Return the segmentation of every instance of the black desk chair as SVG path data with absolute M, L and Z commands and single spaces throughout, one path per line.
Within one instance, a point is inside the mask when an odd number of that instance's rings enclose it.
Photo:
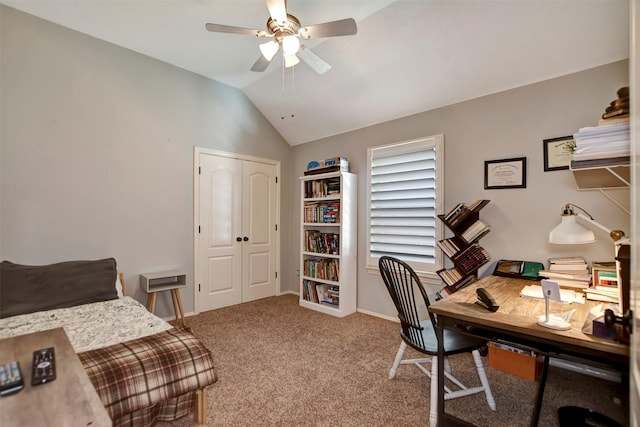
M 414 364 L 426 374 L 431 379 L 430 390 L 430 426 L 435 427 L 437 423 L 437 362 L 438 343 L 435 332 L 436 319 L 434 315 L 429 312 L 429 320 L 420 320 L 418 310 L 420 294 L 416 295 L 415 290 L 418 289 L 427 308 L 430 304 L 429 299 L 417 275 L 411 267 L 403 261 L 388 256 L 384 256 L 379 259 L 379 269 L 386 286 L 396 307 L 401 324 L 401 329 L 400 333 L 402 340 L 394 362 L 389 374 L 389 379 L 393 379 L 400 364 Z M 484 345 L 486 341 L 448 330 L 444 330 L 445 370 L 445 377 L 458 389 L 452 390 L 445 381 L 445 400 L 457 398 L 483 392 L 490 408 L 495 411 L 496 406 L 478 349 Z M 471 351 L 474 360 L 480 381 L 483 386 L 468 388 L 452 375 L 448 356 Z M 407 345 L 424 354 L 432 356 L 428 358 L 412 359 L 403 359 Z M 424 367 L 424 363 L 431 363 L 431 371 Z

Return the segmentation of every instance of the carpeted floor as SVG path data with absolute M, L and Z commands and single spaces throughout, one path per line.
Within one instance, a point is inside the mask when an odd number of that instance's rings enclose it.
M 389 381 L 388 373 L 400 342 L 398 323 L 359 313 L 340 319 L 299 307 L 297 295 L 284 295 L 203 313 L 187 319 L 187 324 L 212 352 L 219 381 L 208 389 L 207 425 L 216 426 L 391 426 L 428 426 L 429 398 L 429 379 L 414 366 L 401 366 L 395 379 Z M 558 426 L 557 408 L 567 405 L 584 406 L 603 413 L 628 426 L 628 390 L 619 384 L 551 366 L 549 373 L 539 426 Z M 482 394 L 446 402 L 446 411 L 479 426 L 528 426 L 536 389 L 536 383 L 490 368 L 483 357 L 497 406 L 496 413 L 490 410 Z M 454 373 L 470 387 L 479 384 L 470 354 L 450 358 Z M 161 426 L 193 426 L 193 420 L 190 416 L 171 423 L 160 423 Z

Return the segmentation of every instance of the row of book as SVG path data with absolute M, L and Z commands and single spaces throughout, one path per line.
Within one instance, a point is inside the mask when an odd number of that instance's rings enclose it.
M 340 195 L 340 177 L 333 177 L 335 178 L 330 178 L 318 180 L 305 181 L 305 189 L 304 193 L 306 198 L 321 198 L 334 195 Z
M 472 244 L 461 252 L 459 255 L 455 256 L 452 260 L 466 272 L 469 272 L 483 265 L 491 259 L 490 254 L 478 244 Z
M 340 295 L 339 286 L 320 283 L 308 280 L 303 280 L 303 299 L 316 303 L 325 304 L 338 307 Z
M 447 285 L 440 290 L 441 291 L 436 292 L 435 297 L 436 301 L 442 299 L 475 282 L 479 279 L 474 275 L 471 275 L 456 283 L 452 285 Z
M 339 255 L 339 238 L 340 238 L 339 234 L 333 233 L 321 233 L 317 230 L 305 230 L 306 248 L 306 252 L 313 252 L 317 253 Z
M 490 230 L 490 226 L 481 220 L 477 220 L 460 235 L 466 242 L 470 243 L 475 241 L 481 236 L 486 233 Z
M 452 258 L 454 256 L 460 251 L 461 247 L 459 243 L 456 238 L 449 238 L 447 239 L 441 240 L 437 242 L 438 246 L 448 258 Z
M 459 203 L 454 206 L 450 211 L 443 216 L 444 221 L 451 227 L 455 227 L 463 221 L 468 215 L 477 210 L 488 203 L 488 200 L 479 199 L 467 206 L 465 203 Z
M 437 273 L 440 277 L 445 283 L 446 285 L 451 286 L 455 285 L 459 281 L 465 276 L 455 267 L 454 268 L 448 269 L 439 270 Z
M 338 223 L 340 218 L 340 202 L 336 201 L 331 203 L 309 203 L 305 203 L 304 208 L 304 223 Z
M 303 263 L 303 272 L 304 276 L 310 277 L 318 279 L 329 280 L 339 282 L 339 261 L 336 259 L 305 259 Z

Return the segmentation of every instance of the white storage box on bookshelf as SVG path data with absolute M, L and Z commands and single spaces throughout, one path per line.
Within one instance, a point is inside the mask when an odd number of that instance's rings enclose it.
M 301 211 L 300 302 L 301 306 L 339 317 L 343 317 L 356 311 L 357 286 L 356 197 L 356 175 L 342 171 L 301 177 Z

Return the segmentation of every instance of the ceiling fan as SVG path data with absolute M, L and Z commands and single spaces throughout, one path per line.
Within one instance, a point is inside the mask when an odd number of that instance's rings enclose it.
M 355 20 L 351 18 L 334 21 L 303 27 L 297 17 L 286 12 L 286 0 L 266 0 L 267 7 L 270 15 L 266 25 L 266 30 L 260 30 L 210 23 L 206 23 L 206 30 L 216 32 L 255 36 L 259 38 L 271 38 L 273 39 L 260 45 L 261 55 L 251 68 L 251 71 L 264 72 L 277 52 L 282 48 L 285 67 L 292 67 L 299 63 L 301 59 L 315 71 L 319 74 L 323 74 L 331 69 L 331 66 L 317 55 L 300 43 L 300 39 L 304 40 L 338 36 L 354 35 L 358 32 Z

